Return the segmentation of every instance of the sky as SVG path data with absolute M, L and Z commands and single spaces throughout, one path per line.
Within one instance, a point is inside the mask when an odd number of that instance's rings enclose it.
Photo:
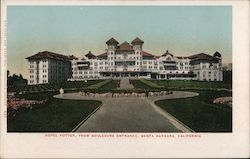
M 105 42 L 113 36 L 119 43 L 126 41 L 130 43 L 134 38 L 138 37 L 144 41 L 143 50 L 151 53 L 155 55 L 161 55 L 167 50 L 177 56 L 187 56 L 203 52 L 212 55 L 218 50 L 222 55 L 223 63 L 232 63 L 232 8 L 229 6 L 8 6 L 7 11 L 7 54 L 8 70 L 10 70 L 10 74 L 21 74 L 27 78 L 28 70 L 26 57 L 33 55 L 41 51 L 50 51 L 66 55 L 73 55 L 81 57 L 90 51 L 97 55 L 104 52 L 107 47 Z

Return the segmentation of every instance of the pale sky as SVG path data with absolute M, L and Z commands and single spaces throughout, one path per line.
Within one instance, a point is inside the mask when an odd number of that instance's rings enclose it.
M 203 52 L 211 55 L 218 50 L 222 55 L 223 63 L 232 63 L 232 8 L 229 6 L 167 6 L 9 6 L 7 9 L 7 34 L 8 68 L 11 74 L 21 74 L 26 78 L 28 71 L 26 57 L 36 54 L 37 52 L 46 50 L 66 55 L 73 54 L 76 56 L 81 57 L 89 51 L 97 55 L 104 52 L 107 47 L 105 43 L 109 38 L 113 37 L 121 43 L 125 41 L 131 42 L 136 37 L 141 38 L 144 42 L 143 50 L 156 55 L 161 55 L 167 50 L 177 56 L 186 56 Z

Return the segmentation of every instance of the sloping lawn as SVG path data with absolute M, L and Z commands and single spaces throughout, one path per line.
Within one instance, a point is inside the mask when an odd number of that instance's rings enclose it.
M 199 91 L 200 95 L 195 97 L 188 98 L 182 99 L 178 99 L 162 100 L 154 102 L 163 109 L 188 126 L 192 129 L 197 132 L 232 132 L 232 108 L 228 106 L 222 105 L 218 105 L 212 104 L 212 99 L 223 96 L 231 96 L 231 93 L 223 91 Z
M 113 80 L 109 81 L 109 82 L 105 84 L 101 87 L 98 89 L 105 90 L 112 90 L 117 88 L 118 86 L 118 82 L 121 80 Z
M 87 101 L 77 100 L 66 100 L 53 98 L 51 94 L 50 95 L 40 94 L 32 95 L 25 95 L 27 99 L 47 99 L 46 103 L 39 105 L 33 105 L 32 109 L 26 108 L 21 108 L 13 113 L 8 114 L 7 125 L 7 131 L 10 132 L 69 132 L 73 130 L 78 124 L 81 121 L 102 104 L 98 101 L 93 101 L 85 100 Z M 10 111 L 12 110 L 7 110 Z
M 140 81 L 145 84 L 150 86 L 152 88 L 163 88 L 164 86 L 158 84 L 150 81 L 150 80 L 141 79 Z
M 156 84 L 162 86 L 166 87 L 170 89 L 196 89 L 200 90 L 218 89 L 231 89 L 232 87 L 230 82 L 223 82 L 225 81 L 220 82 L 210 81 L 212 82 L 202 81 L 193 81 L 187 80 L 189 81 L 181 80 L 150 80 L 151 82 Z
M 98 89 L 107 84 L 112 81 L 110 80 L 106 80 L 99 82 L 95 84 L 88 86 L 87 89 Z
M 131 80 L 131 82 L 134 87 L 134 88 L 139 89 L 152 89 L 153 87 L 149 85 L 142 82 L 140 81 L 142 80 Z
M 102 80 L 90 80 L 86 81 L 69 81 L 61 83 L 60 84 L 56 83 L 52 84 L 53 83 L 43 84 L 32 85 L 20 86 L 19 88 L 15 88 L 17 89 L 17 92 L 29 93 L 46 92 L 59 91 L 60 88 L 63 88 L 65 90 L 76 90 L 86 88 L 89 86 L 102 82 L 104 81 Z

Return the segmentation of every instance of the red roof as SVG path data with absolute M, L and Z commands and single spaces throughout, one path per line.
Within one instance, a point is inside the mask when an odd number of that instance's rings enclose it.
M 127 42 L 126 41 L 124 42 L 120 45 L 119 45 L 117 50 L 120 51 L 134 51 L 132 46 Z
M 118 40 L 117 42 L 113 37 L 107 41 L 106 44 L 119 44 Z
M 48 58 L 57 60 L 68 61 L 71 59 L 67 56 L 63 55 L 60 54 L 47 51 L 42 51 L 44 52 L 39 52 L 36 54 L 28 57 L 25 59 L 32 60 L 32 59 L 35 60 L 41 59 Z
M 137 37 L 130 43 L 133 44 L 143 44 L 145 42 L 143 41 Z
M 152 54 L 148 53 L 144 51 L 141 51 L 141 55 L 144 56 L 155 56 Z

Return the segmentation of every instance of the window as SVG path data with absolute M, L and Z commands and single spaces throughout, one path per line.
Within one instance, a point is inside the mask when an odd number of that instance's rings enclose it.
M 206 72 L 204 70 L 203 75 L 204 78 L 206 76 Z

